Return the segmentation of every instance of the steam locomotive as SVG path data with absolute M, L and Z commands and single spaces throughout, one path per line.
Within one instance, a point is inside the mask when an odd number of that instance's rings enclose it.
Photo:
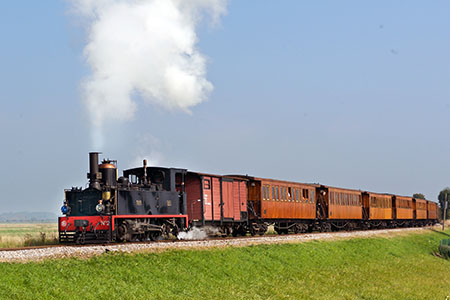
M 180 229 L 184 229 L 188 224 L 188 217 L 186 213 L 186 198 L 184 180 L 186 173 L 184 169 L 148 167 L 145 160 L 143 167 L 125 170 L 122 176 L 118 177 L 117 162 L 112 160 L 104 160 L 99 164 L 99 153 L 93 152 L 89 154 L 90 170 L 88 174 L 89 186 L 85 189 L 73 187 L 69 190 L 65 190 L 65 199 L 61 210 L 65 217 L 59 217 L 59 239 L 61 243 L 75 242 L 82 244 L 88 242 L 129 241 L 139 239 L 149 239 L 154 240 L 170 234 L 177 234 Z
M 117 161 L 105 159 L 99 165 L 99 153 L 91 152 L 89 156 L 89 186 L 84 189 L 75 187 L 65 191 L 64 203 L 61 209 L 63 216 L 58 218 L 60 243 L 99 243 L 119 241 L 154 240 L 167 238 L 171 235 L 177 236 L 180 231 L 195 227 L 213 228 L 222 235 L 264 234 L 271 224 L 278 234 L 300 232 L 385 228 L 431 225 L 437 221 L 438 209 L 436 202 L 422 199 L 326 186 L 253 177 L 245 175 L 218 175 L 194 172 L 176 168 L 149 167 L 144 159 L 142 167 L 124 170 L 122 176 L 118 176 Z

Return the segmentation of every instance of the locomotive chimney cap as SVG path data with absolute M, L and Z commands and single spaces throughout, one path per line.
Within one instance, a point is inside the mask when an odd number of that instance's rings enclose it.
M 101 163 L 103 164 L 99 165 L 99 168 L 102 169 L 114 169 L 117 167 L 113 164 L 109 163 Z

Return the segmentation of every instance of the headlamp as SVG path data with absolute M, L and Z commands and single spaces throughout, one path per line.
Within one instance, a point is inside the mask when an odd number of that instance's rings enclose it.
M 103 204 L 99 204 L 95 206 L 97 207 L 95 208 L 98 213 L 100 213 L 104 211 L 105 210 L 105 206 Z
M 62 215 L 63 214 L 67 214 L 69 211 L 69 207 L 67 205 L 63 205 L 61 208 Z

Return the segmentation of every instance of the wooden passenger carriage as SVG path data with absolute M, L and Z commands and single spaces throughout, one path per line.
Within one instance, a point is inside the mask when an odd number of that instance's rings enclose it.
M 367 220 L 382 221 L 390 221 L 393 219 L 392 204 L 392 195 L 375 193 L 369 192 L 364 192 L 363 195 L 364 212 Z
M 427 219 L 427 200 L 413 198 L 413 207 L 415 216 L 414 216 L 416 220 L 423 220 Z
M 286 181 L 251 177 L 246 176 L 248 191 L 249 219 L 251 223 L 251 229 L 252 233 L 262 233 L 266 231 L 268 225 L 273 224 L 276 231 L 280 233 L 286 233 L 290 230 L 294 232 L 303 232 L 311 230 L 316 218 L 316 189 L 317 185 Z
M 411 197 L 400 196 L 394 195 L 393 198 L 394 217 L 398 222 L 405 221 L 413 220 L 414 218 L 413 198 Z
M 430 220 L 437 220 L 438 212 L 438 207 L 437 203 L 430 201 L 427 200 L 427 219 Z

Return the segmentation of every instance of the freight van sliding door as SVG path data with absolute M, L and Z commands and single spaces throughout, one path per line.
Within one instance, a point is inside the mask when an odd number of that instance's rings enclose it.
M 225 219 L 229 219 L 233 218 L 234 201 L 233 196 L 233 181 L 229 179 L 225 178 L 222 178 L 222 204 L 223 218 Z

